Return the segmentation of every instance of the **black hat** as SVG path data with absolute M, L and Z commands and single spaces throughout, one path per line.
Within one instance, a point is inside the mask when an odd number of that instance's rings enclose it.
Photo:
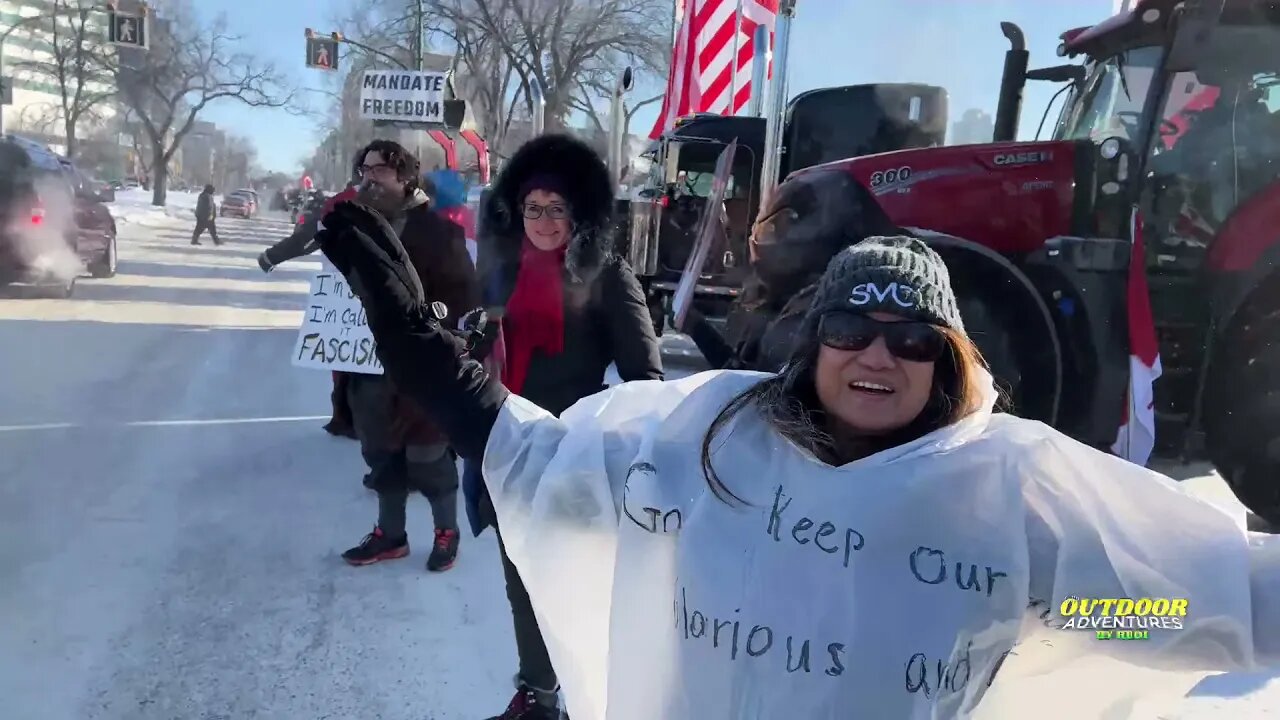
M 864 313 L 880 311 L 965 332 L 948 270 L 940 255 L 920 239 L 902 236 L 890 237 L 872 237 L 842 250 L 830 262 L 818 285 L 805 322 L 806 330 L 811 334 L 816 332 L 818 319 L 825 313 L 842 310 Z

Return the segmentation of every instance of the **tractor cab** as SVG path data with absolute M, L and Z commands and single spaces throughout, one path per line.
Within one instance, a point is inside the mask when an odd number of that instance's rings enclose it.
M 1112 26 L 1066 33 L 1060 53 L 1068 56 L 1087 55 L 1086 77 L 1073 88 L 1053 133 L 1058 140 L 1092 140 L 1104 155 L 1119 154 L 1131 165 L 1129 193 L 1142 209 L 1149 260 L 1164 268 L 1197 269 L 1234 213 L 1272 186 L 1280 175 L 1280 2 L 1220 0 L 1179 9 L 1174 2 L 1147 1 L 1112 21 Z

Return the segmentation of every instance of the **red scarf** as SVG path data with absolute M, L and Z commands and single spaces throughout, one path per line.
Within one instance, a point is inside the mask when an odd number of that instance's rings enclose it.
M 521 393 L 535 349 L 549 356 L 559 355 L 564 350 L 564 317 L 563 272 L 566 247 L 551 251 L 537 249 L 526 237 L 523 242 L 522 255 L 513 291 L 508 302 L 503 323 L 507 359 L 503 371 L 503 384 L 516 394 Z

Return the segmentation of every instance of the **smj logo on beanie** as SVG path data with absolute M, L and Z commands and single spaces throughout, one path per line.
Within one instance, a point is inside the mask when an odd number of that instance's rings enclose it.
M 849 297 L 850 303 L 856 306 L 862 306 L 870 304 L 883 304 L 889 299 L 902 308 L 913 308 L 918 304 L 919 292 L 913 287 L 895 282 L 891 282 L 886 286 L 882 288 L 874 282 L 866 282 L 854 286 Z

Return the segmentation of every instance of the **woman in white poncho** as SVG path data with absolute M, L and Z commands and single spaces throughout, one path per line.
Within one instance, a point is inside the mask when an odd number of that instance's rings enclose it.
M 437 419 L 463 457 L 483 457 L 484 476 L 512 559 L 525 579 L 574 720 L 761 718 L 924 718 L 1002 716 L 1000 694 L 1074 658 L 1105 652 L 1150 667 L 1202 672 L 1276 662 L 1280 646 L 1280 549 L 1268 538 L 1252 542 L 1228 515 L 1185 494 L 1165 477 L 1081 445 L 1042 424 L 991 412 L 997 396 L 977 350 L 965 335 L 945 266 L 934 252 L 915 238 L 871 238 L 836 255 L 821 282 L 792 361 L 781 376 L 715 370 L 672 382 L 632 382 L 584 399 L 558 419 L 507 391 L 466 356 L 461 341 L 440 327 L 393 232 L 371 210 L 345 203 L 323 221 L 322 248 L 363 299 L 383 364 L 398 386 Z M 1058 610 L 1066 598 L 1188 601 L 1188 615 L 1099 622 L 1118 631 L 1147 630 L 1146 642 L 1097 642 L 1095 629 L 1062 630 Z M 1037 717 L 1053 717 L 1056 700 L 1051 706 L 1033 709 Z M 1098 619 L 1102 605 L 1084 602 Z

